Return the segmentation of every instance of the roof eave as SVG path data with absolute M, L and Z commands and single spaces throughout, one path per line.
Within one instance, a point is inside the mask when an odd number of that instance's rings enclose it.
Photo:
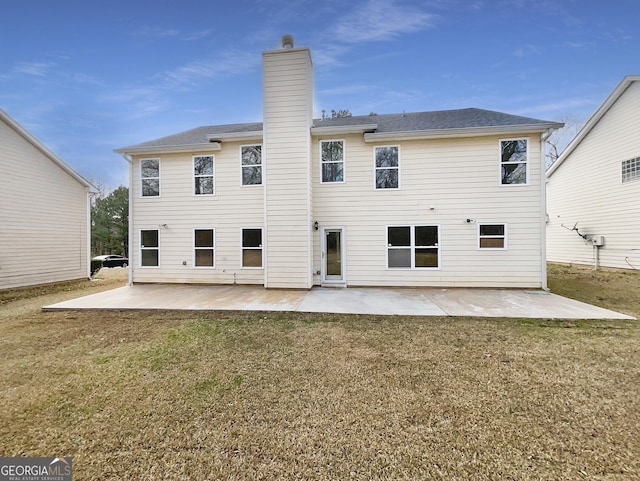
M 504 126 L 500 126 L 443 129 L 437 129 L 417 131 L 382 132 L 364 133 L 365 142 L 372 142 L 402 140 L 417 140 L 428 139 L 474 137 L 492 135 L 511 135 L 531 133 L 542 133 L 550 129 L 556 129 L 562 127 L 563 123 L 553 123 L 548 123 Z
M 356 134 L 360 134 L 377 130 L 378 125 L 374 123 L 370 124 L 349 125 L 339 126 L 320 126 L 311 128 L 311 135 L 316 136 L 333 135 Z
M 214 134 L 210 134 L 207 136 L 208 140 L 213 141 L 232 141 L 237 140 L 241 141 L 248 140 L 263 140 L 263 131 L 261 130 L 259 131 L 237 132 L 233 132 Z
M 138 147 L 134 146 L 118 149 L 114 149 L 114 153 L 129 155 L 152 155 L 174 153 L 197 152 L 213 152 L 221 150 L 221 144 L 218 142 L 208 142 L 210 143 L 205 143 L 182 145 L 156 146 L 144 146 Z

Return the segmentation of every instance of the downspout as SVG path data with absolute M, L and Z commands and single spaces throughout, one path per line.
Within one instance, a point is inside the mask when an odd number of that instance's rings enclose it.
M 128 286 L 132 285 L 133 274 L 132 253 L 132 228 L 133 218 L 132 214 L 133 208 L 133 204 L 132 200 L 133 194 L 133 161 L 130 155 L 125 153 L 121 153 L 122 157 L 129 163 L 129 177 L 128 200 L 128 257 L 129 261 L 128 282 Z
M 86 189 L 87 209 L 87 217 L 86 240 L 87 252 L 85 256 L 87 264 L 87 279 L 91 279 L 91 257 L 92 259 L 91 250 L 91 212 L 91 197 L 92 193 L 91 188 L 87 187 Z
M 546 239 L 547 218 L 546 187 L 547 182 L 545 164 L 545 144 L 554 129 L 548 129 L 541 135 L 540 148 L 541 188 L 540 198 L 541 204 L 540 228 L 541 258 L 541 286 L 544 291 L 549 291 L 547 281 Z

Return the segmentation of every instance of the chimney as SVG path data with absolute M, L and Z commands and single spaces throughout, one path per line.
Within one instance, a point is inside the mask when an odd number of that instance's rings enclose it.
M 294 48 L 294 41 L 293 36 L 289 34 L 286 34 L 282 36 L 282 48 L 285 49 L 290 49 Z

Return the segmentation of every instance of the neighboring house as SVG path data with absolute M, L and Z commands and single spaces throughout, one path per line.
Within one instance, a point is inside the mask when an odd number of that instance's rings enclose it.
M 0 109 L 0 169 L 2 181 L 0 192 L 0 289 L 41 284 L 89 277 L 89 229 L 90 219 L 89 194 L 93 189 L 92 185 L 76 172 L 7 114 Z
M 567 263 L 588 264 L 620 268 L 640 268 L 640 75 L 626 77 L 591 117 L 576 137 L 547 172 L 548 212 L 548 260 Z
M 477 109 L 313 119 L 312 66 L 309 48 L 295 48 L 285 36 L 282 49 L 263 53 L 264 122 L 203 127 L 117 150 L 130 162 L 131 227 L 131 282 L 220 283 L 261 284 L 268 288 L 309 288 L 313 286 L 456 286 L 542 288 L 546 286 L 543 135 L 562 124 Z

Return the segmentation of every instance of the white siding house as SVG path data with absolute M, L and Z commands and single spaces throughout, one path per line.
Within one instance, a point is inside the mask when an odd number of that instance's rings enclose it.
M 640 76 L 627 76 L 591 117 L 579 133 L 549 170 L 547 174 L 548 210 L 548 260 L 558 262 L 597 265 L 620 268 L 640 268 Z
M 89 277 L 89 244 L 90 220 L 89 193 L 93 190 L 91 184 L 71 168 L 7 114 L 0 109 L 0 166 L 2 185 L 0 192 L 0 289 L 48 283 Z
M 286 36 L 282 49 L 263 53 L 264 119 L 262 123 L 207 126 L 116 150 L 131 163 L 131 282 L 252 283 L 271 288 L 309 288 L 313 286 L 411 286 L 546 287 L 543 135 L 563 124 L 477 109 L 312 119 L 313 70 L 309 48 L 295 48 Z

